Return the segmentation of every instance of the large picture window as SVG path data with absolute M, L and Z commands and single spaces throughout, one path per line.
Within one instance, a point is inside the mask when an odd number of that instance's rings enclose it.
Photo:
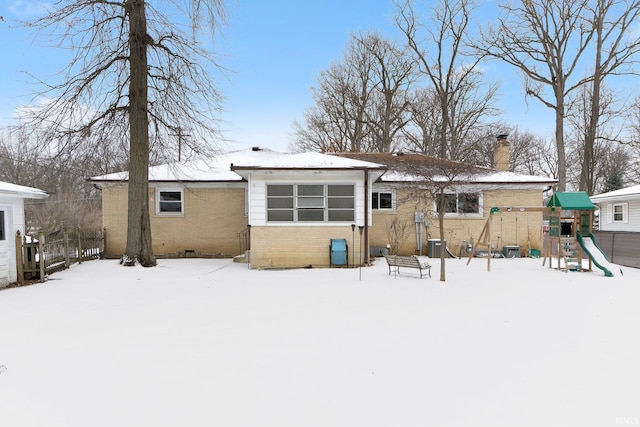
M 355 218 L 355 193 L 353 184 L 274 184 L 267 186 L 267 221 L 272 222 L 353 222 Z

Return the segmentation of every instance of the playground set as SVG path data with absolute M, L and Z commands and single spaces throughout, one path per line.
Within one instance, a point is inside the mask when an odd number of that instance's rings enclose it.
M 547 216 L 549 221 L 547 242 L 544 246 L 544 256 L 543 267 L 548 261 L 549 267 L 564 271 L 591 271 L 594 265 L 603 271 L 606 277 L 612 277 L 617 270 L 622 274 L 622 270 L 612 264 L 597 244 L 592 232 L 595 207 L 585 192 L 561 192 L 553 194 L 546 207 L 491 207 L 489 216 L 480 236 L 469 255 L 468 264 L 478 251 L 479 246 L 487 248 L 487 253 L 492 254 L 491 236 L 492 222 L 495 213 L 542 212 Z M 491 255 L 487 259 L 487 270 L 490 271 Z M 563 212 L 572 212 L 572 216 L 563 216 Z

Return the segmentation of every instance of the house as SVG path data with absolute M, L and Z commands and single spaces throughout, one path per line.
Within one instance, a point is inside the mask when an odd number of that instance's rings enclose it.
M 38 189 L 9 183 L 0 181 L 0 288 L 5 287 L 9 284 L 17 281 L 16 241 L 15 237 L 19 230 L 23 236 L 26 228 L 24 209 L 24 199 L 43 199 L 49 196 L 47 193 Z
M 344 266 L 368 262 L 371 251 L 390 250 L 400 253 L 426 253 L 429 238 L 440 239 L 440 231 L 432 219 L 435 208 L 433 200 L 414 201 L 405 196 L 421 182 L 398 168 L 403 159 L 413 158 L 428 164 L 428 156 L 385 153 L 366 155 L 340 155 L 316 153 L 285 154 L 256 147 L 220 156 L 214 160 L 202 160 L 150 167 L 150 186 L 152 241 L 154 253 L 159 256 L 209 255 L 231 257 L 245 254 L 252 268 L 276 268 L 332 265 L 332 241 L 346 242 Z M 450 190 L 444 237 L 456 252 L 479 234 L 492 206 L 543 205 L 543 192 L 556 182 L 552 179 L 519 175 L 508 172 L 485 169 Z M 127 173 L 123 172 L 89 179 L 102 189 L 104 227 L 106 232 L 105 257 L 119 257 L 126 247 L 127 197 Z M 542 214 L 524 213 L 504 217 L 502 233 L 495 244 L 541 245 Z
M 479 237 L 493 207 L 521 207 L 510 212 L 500 213 L 495 234 L 491 243 L 493 249 L 500 251 L 507 247 L 517 247 L 522 254 L 533 248 L 541 249 L 543 244 L 542 224 L 543 212 L 523 209 L 523 207 L 544 207 L 544 194 L 558 182 L 550 178 L 518 174 L 508 171 L 508 144 L 505 152 L 496 151 L 494 162 L 500 169 L 491 169 L 472 167 L 459 169 L 458 176 L 440 177 L 429 174 L 433 161 L 442 161 L 421 154 L 401 153 L 369 153 L 345 154 L 350 158 L 373 161 L 387 166 L 388 171 L 372 184 L 373 218 L 371 246 L 387 246 L 396 236 L 398 227 L 410 230 L 411 235 L 398 244 L 395 250 L 401 253 L 420 253 L 438 257 L 438 251 L 433 255 L 429 250 L 435 241 L 437 247 L 441 238 L 445 241 L 447 250 L 455 256 L 465 256 Z M 437 184 L 451 182 L 444 190 L 445 199 L 444 232 L 440 232 L 437 219 L 437 206 L 432 196 L 416 198 L 416 188 Z M 406 173 L 413 168 L 418 173 Z M 426 241 L 427 247 L 425 252 L 423 246 Z M 505 148 L 504 141 L 498 142 Z M 423 182 L 426 176 L 430 182 Z
M 596 195 L 590 197 L 591 201 L 599 206 L 600 210 L 599 221 L 599 227 L 600 231 L 617 231 L 640 232 L 640 185 L 635 185 L 630 187 Z
M 626 188 L 596 195 L 590 197 L 591 201 L 599 207 L 598 227 L 599 231 L 595 232 L 600 246 L 611 261 L 621 265 L 640 268 L 640 185 L 635 185 Z

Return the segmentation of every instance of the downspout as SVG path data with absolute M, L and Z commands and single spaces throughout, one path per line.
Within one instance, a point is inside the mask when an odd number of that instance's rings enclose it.
M 364 243 L 365 251 L 364 253 L 365 265 L 369 265 L 369 226 L 368 222 L 369 210 L 369 199 L 368 195 L 369 189 L 369 173 L 367 169 L 363 169 L 364 175 Z

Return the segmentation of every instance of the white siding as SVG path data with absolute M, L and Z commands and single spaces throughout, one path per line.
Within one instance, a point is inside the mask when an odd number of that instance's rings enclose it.
M 640 232 L 640 199 L 622 199 L 618 200 L 612 199 L 613 200 L 602 201 L 599 203 L 600 209 L 600 225 L 599 227 L 601 231 L 619 231 Z M 624 209 L 625 221 L 621 222 L 613 222 L 613 206 L 618 204 L 624 204 Z
M 16 252 L 15 249 L 15 236 L 18 229 L 24 236 L 24 202 L 22 198 L 16 197 L 15 198 L 4 196 L 0 198 L 0 209 L 5 210 L 6 239 L 0 243 L 0 287 L 17 280 Z
M 355 208 L 356 224 L 360 225 L 364 223 L 364 197 L 363 193 L 364 185 L 364 176 L 363 171 L 275 171 L 273 172 L 252 172 L 249 178 L 249 224 L 253 226 L 264 226 L 268 225 L 266 219 L 266 188 L 267 184 L 298 184 L 305 183 L 328 184 L 355 184 Z M 307 224 L 298 224 L 301 226 L 309 226 L 308 222 Z M 324 224 L 333 226 L 336 224 L 326 223 Z M 296 226 L 296 223 L 291 223 L 290 226 Z M 368 192 L 371 193 L 371 185 Z

